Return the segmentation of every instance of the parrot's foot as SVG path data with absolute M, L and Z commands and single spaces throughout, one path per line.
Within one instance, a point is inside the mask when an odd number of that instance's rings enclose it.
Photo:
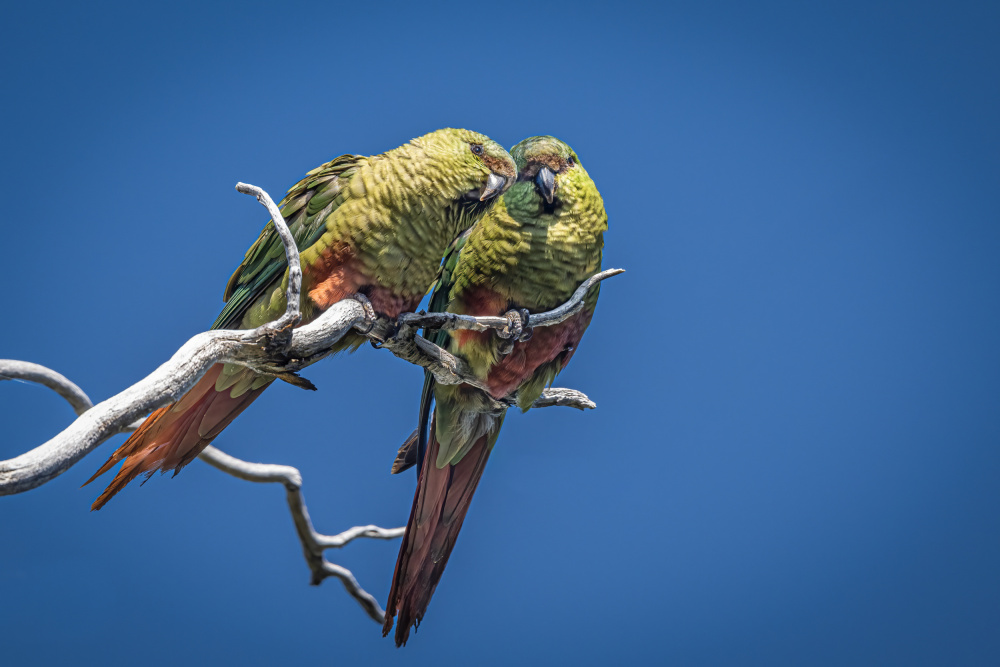
M 364 328 L 359 329 L 361 333 L 366 334 L 370 333 L 375 325 L 377 319 L 377 315 L 369 299 L 363 293 L 355 293 L 347 297 L 358 301 L 364 309 L 366 320 Z
M 505 328 L 497 332 L 501 338 L 516 341 L 525 341 L 531 338 L 532 331 L 529 325 L 529 320 L 530 314 L 528 309 L 509 310 L 504 316 L 508 323 Z
M 507 320 L 508 324 L 504 329 L 497 331 L 497 335 L 505 341 L 500 346 L 498 351 L 503 356 L 510 354 L 513 350 L 515 343 L 529 340 L 532 335 L 532 329 L 528 326 L 529 316 L 529 312 L 525 309 L 509 310 L 504 316 Z
M 349 296 L 360 303 L 365 311 L 365 322 L 357 327 L 358 332 L 369 338 L 371 345 L 376 348 L 380 348 L 385 342 L 399 334 L 399 326 L 396 321 L 376 312 L 369 299 L 363 293 L 356 293 Z

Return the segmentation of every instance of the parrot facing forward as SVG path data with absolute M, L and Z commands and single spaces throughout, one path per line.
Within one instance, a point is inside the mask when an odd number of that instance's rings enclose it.
M 445 259 L 440 279 L 431 298 L 430 310 L 481 316 L 500 316 L 513 309 L 544 312 L 568 300 L 580 283 L 600 270 L 607 219 L 600 193 L 570 147 L 552 136 L 526 138 L 510 151 L 518 166 L 518 180 L 478 224 L 456 240 Z M 396 646 L 406 644 L 411 626 L 419 626 L 455 543 L 474 492 L 499 433 L 507 408 L 497 409 L 481 390 L 465 385 L 439 385 L 426 373 L 418 429 L 400 449 L 393 473 L 419 463 L 418 484 L 391 585 L 383 633 L 388 636 L 397 613 Z M 596 286 L 588 294 L 582 311 L 560 324 L 536 329 L 529 339 L 510 344 L 492 332 L 432 331 L 425 335 L 467 361 L 477 378 L 484 381 L 494 399 L 516 398 L 516 404 L 525 412 L 570 360 L 594 312 L 599 291 Z M 435 404 L 431 419 L 431 397 Z
M 315 169 L 289 191 L 279 206 L 299 247 L 303 274 L 301 306 L 303 324 L 313 319 L 329 306 L 357 292 L 367 297 L 376 312 L 391 318 L 415 308 L 437 277 L 442 256 L 454 239 L 487 212 L 513 181 L 517 171 L 510 155 L 498 144 L 480 133 L 458 129 L 441 129 L 377 156 L 343 155 Z M 139 474 L 171 469 L 176 473 L 191 461 L 276 378 L 233 364 L 216 364 L 181 399 L 152 413 L 87 483 L 126 459 L 115 478 L 91 506 L 97 510 Z M 282 243 L 270 221 L 229 281 L 223 299 L 227 302 L 212 328 L 251 329 L 278 318 L 286 308 L 287 264 Z M 340 341 L 334 351 L 356 348 L 366 339 L 353 331 Z

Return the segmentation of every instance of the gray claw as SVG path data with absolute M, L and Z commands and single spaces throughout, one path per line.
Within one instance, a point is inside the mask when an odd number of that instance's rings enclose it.
M 360 303 L 365 311 L 366 319 L 366 326 L 363 331 L 359 329 L 360 332 L 364 334 L 370 333 L 374 327 L 377 317 L 377 315 L 369 299 L 363 293 L 354 293 L 348 298 L 352 298 Z
M 518 338 L 518 342 L 525 342 L 531 339 L 533 332 L 533 330 L 529 323 L 530 314 L 527 309 L 520 309 L 520 311 L 522 330 Z
M 521 336 L 523 329 L 523 321 L 521 312 L 514 310 L 509 310 L 504 316 L 507 321 L 507 325 L 503 331 L 498 333 L 501 338 L 515 341 Z

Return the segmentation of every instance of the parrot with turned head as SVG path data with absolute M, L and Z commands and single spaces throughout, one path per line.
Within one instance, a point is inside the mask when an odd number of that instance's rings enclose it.
M 491 394 L 467 385 L 440 385 L 426 372 L 418 428 L 401 448 L 392 472 L 418 464 L 418 484 L 391 585 L 383 634 L 388 635 L 398 614 L 395 638 L 397 647 L 406 643 L 411 627 L 419 625 L 454 546 L 473 495 L 504 420 L 506 401 L 513 400 L 522 411 L 527 411 L 574 354 L 595 309 L 599 289 L 596 285 L 586 296 L 583 310 L 558 325 L 537 328 L 512 344 L 492 332 L 458 331 L 425 331 L 425 336 L 464 360 Z M 452 245 L 431 299 L 430 310 L 481 316 L 498 316 L 513 311 L 543 312 L 564 303 L 584 280 L 600 271 L 607 218 L 600 193 L 570 147 L 552 136 L 526 138 L 510 151 L 518 167 L 518 178 L 493 209 Z
M 434 282 L 444 253 L 456 237 L 475 223 L 513 182 L 517 172 L 511 156 L 498 144 L 480 133 L 459 129 L 441 129 L 377 156 L 343 155 L 311 171 L 289 191 L 279 206 L 299 247 L 303 274 L 301 306 L 303 324 L 310 321 L 331 305 L 354 294 L 365 295 L 377 313 L 393 318 L 415 308 Z M 91 508 L 98 509 L 139 474 L 172 469 L 175 474 L 195 457 L 276 379 L 235 364 L 216 364 L 178 401 L 154 411 L 87 483 L 124 459 L 122 467 Z M 282 243 L 270 221 L 229 281 L 223 298 L 227 302 L 212 328 L 251 329 L 278 318 L 286 308 L 287 264 Z M 357 348 L 366 338 L 352 331 L 337 344 L 335 351 Z

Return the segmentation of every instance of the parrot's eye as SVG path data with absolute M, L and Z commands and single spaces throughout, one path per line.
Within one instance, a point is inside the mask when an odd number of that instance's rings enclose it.
M 479 144 L 472 144 L 471 147 L 471 151 L 476 155 L 481 155 L 483 152 L 483 146 Z

